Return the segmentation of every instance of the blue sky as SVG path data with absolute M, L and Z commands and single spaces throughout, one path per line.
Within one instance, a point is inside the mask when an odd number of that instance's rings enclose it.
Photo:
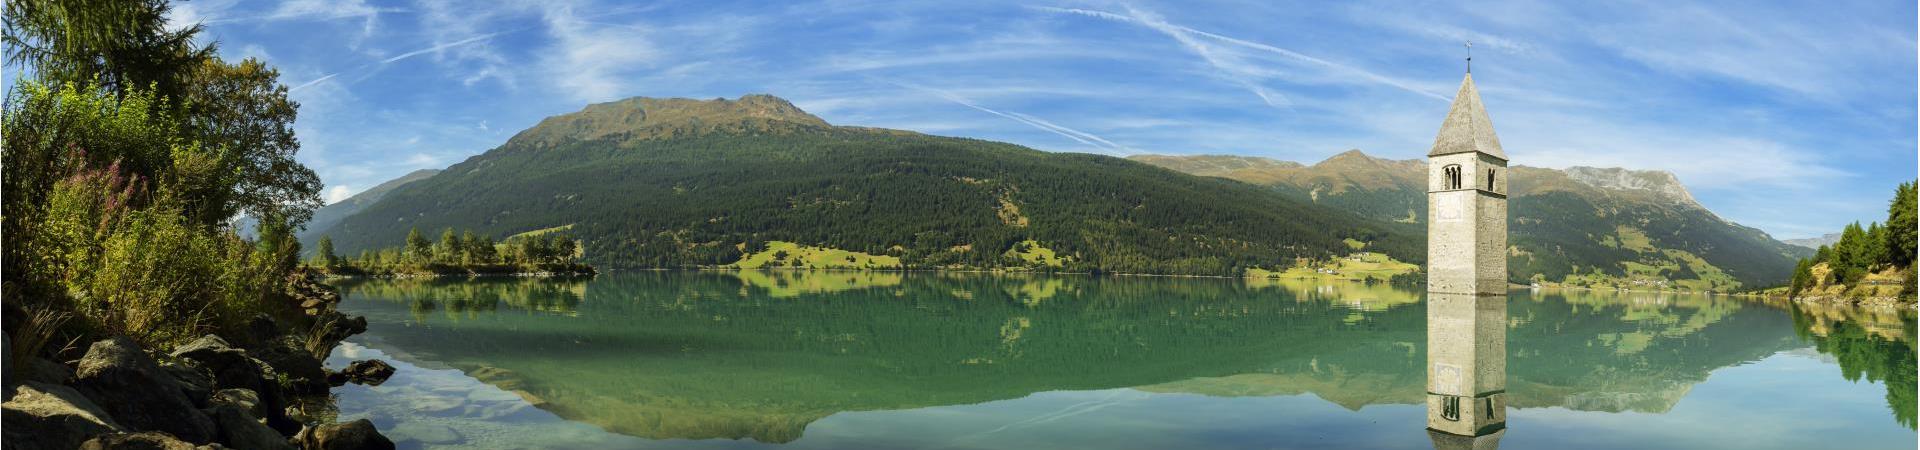
M 1557 168 L 1576 165 L 1672 170 L 1706 205 L 1726 218 L 1790 239 L 1837 231 L 1845 222 L 1881 220 L 1894 185 L 1916 176 L 1916 14 L 1914 2 L 1274 2 L 963 2 L 847 1 L 777 2 L 673 1 L 652 2 L 536 1 L 198 0 L 179 4 L 172 20 L 204 23 L 228 58 L 259 57 L 279 67 L 301 108 L 302 161 L 322 175 L 331 201 L 416 169 L 444 167 L 494 147 L 544 117 L 630 96 L 713 98 L 763 92 L 778 95 L 835 124 L 885 127 L 1013 142 L 1045 150 L 1113 154 L 1244 154 L 1311 163 L 1350 148 L 1400 160 L 1424 156 L 1462 74 L 1463 41 L 1474 41 L 1475 79 L 1513 163 Z

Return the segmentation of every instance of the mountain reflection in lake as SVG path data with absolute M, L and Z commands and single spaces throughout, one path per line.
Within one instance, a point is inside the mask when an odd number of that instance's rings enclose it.
M 405 448 L 611 448 L 650 447 L 919 448 L 1431 448 L 1426 423 L 1427 307 L 1420 294 L 1381 285 L 1159 278 L 777 271 L 607 274 L 591 280 L 353 280 L 341 282 L 346 312 L 368 316 L 371 328 L 328 360 L 335 367 L 357 357 L 395 360 L 401 373 L 382 386 L 337 389 L 341 419 L 370 418 Z M 1721 297 L 1679 295 L 1517 291 L 1506 302 L 1505 432 L 1500 444 L 1512 448 L 1907 448 L 1914 436 L 1914 316 L 1909 312 L 1816 311 Z

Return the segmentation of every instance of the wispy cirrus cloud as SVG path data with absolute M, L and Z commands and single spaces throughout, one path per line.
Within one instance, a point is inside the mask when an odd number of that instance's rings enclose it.
M 443 51 L 447 49 L 472 44 L 490 39 L 505 32 L 496 32 L 451 42 L 408 51 L 349 69 L 325 74 L 314 79 L 301 83 L 289 88 L 289 92 L 296 92 L 333 79 L 344 73 L 366 70 L 390 64 L 423 55 Z
M 1056 124 L 1046 120 L 1023 113 L 1002 111 L 982 106 L 966 98 L 948 91 L 906 83 L 892 82 L 897 85 L 930 94 L 953 103 L 1014 121 L 1022 124 L 1058 135 L 1085 145 L 1103 153 L 1125 156 L 1126 155 L 1143 153 L 1138 150 L 1111 141 L 1095 135 Z
M 1096 10 L 1069 8 L 1041 7 L 1039 10 L 1080 15 L 1145 26 L 1170 36 L 1179 41 L 1189 50 L 1200 55 L 1215 66 L 1234 74 L 1237 80 L 1250 79 L 1250 75 L 1260 73 L 1259 69 L 1248 67 L 1246 63 L 1221 56 L 1215 48 L 1195 38 L 1202 37 L 1219 42 L 1274 54 L 1346 75 L 1353 75 L 1370 82 L 1392 87 L 1423 96 L 1443 101 L 1450 101 L 1451 97 L 1423 89 L 1410 83 L 1360 68 L 1323 59 L 1280 47 L 1191 28 L 1167 22 L 1158 15 L 1129 6 L 1126 15 Z

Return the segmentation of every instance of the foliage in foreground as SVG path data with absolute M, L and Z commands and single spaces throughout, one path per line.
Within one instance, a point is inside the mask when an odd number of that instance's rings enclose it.
M 272 69 L 252 59 L 232 64 L 215 57 L 211 46 L 194 43 L 198 27 L 171 30 L 165 23 L 166 2 L 154 0 L 129 3 L 12 0 L 5 3 L 7 68 L 28 76 L 15 83 L 0 110 L 0 184 L 4 232 L 4 301 L 7 311 L 39 317 L 70 317 L 65 327 L 9 327 L 9 332 L 75 336 L 127 335 L 148 346 L 163 345 L 205 333 L 232 330 L 285 294 L 285 282 L 296 268 L 298 244 L 289 232 L 318 204 L 318 178 L 292 158 L 299 147 L 290 129 L 297 109 Z M 262 218 L 259 240 L 240 239 L 226 220 L 243 211 Z

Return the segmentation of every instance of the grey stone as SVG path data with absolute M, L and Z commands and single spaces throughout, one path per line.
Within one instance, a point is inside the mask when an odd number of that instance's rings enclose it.
M 205 407 L 207 400 L 215 388 L 214 379 L 201 367 L 175 362 L 166 362 L 161 364 L 162 369 L 179 383 L 182 393 L 195 403 L 196 407 Z
M 23 382 L 34 381 L 51 384 L 66 384 L 72 381 L 74 370 L 66 365 L 44 358 L 37 357 L 22 363 L 20 378 L 16 381 Z
M 303 448 L 310 450 L 393 450 L 395 446 L 393 442 L 378 432 L 368 419 L 360 419 L 352 422 L 326 425 L 303 431 L 300 439 Z
M 164 433 L 154 432 L 143 432 L 139 433 L 120 433 L 104 435 L 87 441 L 77 448 L 83 450 L 195 450 L 195 446 Z
M 233 406 L 247 411 L 255 417 L 265 417 L 269 415 L 269 411 L 256 392 L 248 389 L 235 388 L 231 389 L 222 389 L 213 393 L 208 402 L 210 407 L 227 406 Z
M 348 380 L 358 384 L 377 386 L 383 383 L 395 373 L 396 369 L 386 362 L 377 359 L 353 361 L 340 373 Z
M 446 445 L 460 443 L 463 438 L 458 432 L 451 428 L 443 425 L 413 421 L 397 424 L 387 432 L 394 441 L 401 442 L 413 441 L 428 444 Z
M 99 406 L 121 425 L 130 430 L 165 432 L 185 441 L 196 443 L 212 442 L 213 423 L 198 411 L 181 390 L 178 382 L 168 375 L 132 339 L 118 337 L 94 343 L 78 364 L 74 384 L 78 391 Z
M 122 431 L 121 427 L 112 420 L 108 414 L 78 392 L 69 387 L 32 381 L 28 381 L 16 388 L 14 397 L 0 405 L 0 421 L 6 424 L 0 428 L 7 449 L 72 449 L 95 436 Z
M 252 356 L 262 361 L 276 372 L 286 378 L 288 388 L 294 395 L 317 395 L 327 393 L 330 386 L 327 382 L 327 376 L 322 361 L 302 349 L 297 349 L 286 346 L 274 346 L 252 352 Z
M 253 392 L 258 403 L 258 407 L 248 408 L 258 412 L 274 429 L 289 435 L 298 429 L 298 424 L 281 413 L 288 401 L 276 379 L 279 367 L 255 358 L 244 351 L 230 346 L 222 339 L 216 336 L 208 335 L 175 349 L 173 356 L 201 366 L 212 375 L 215 389 L 245 389 Z
M 241 449 L 267 449 L 276 450 L 293 448 L 285 436 L 262 423 L 251 413 L 240 407 L 228 404 L 216 406 L 210 409 L 209 413 L 218 427 L 218 443 Z

